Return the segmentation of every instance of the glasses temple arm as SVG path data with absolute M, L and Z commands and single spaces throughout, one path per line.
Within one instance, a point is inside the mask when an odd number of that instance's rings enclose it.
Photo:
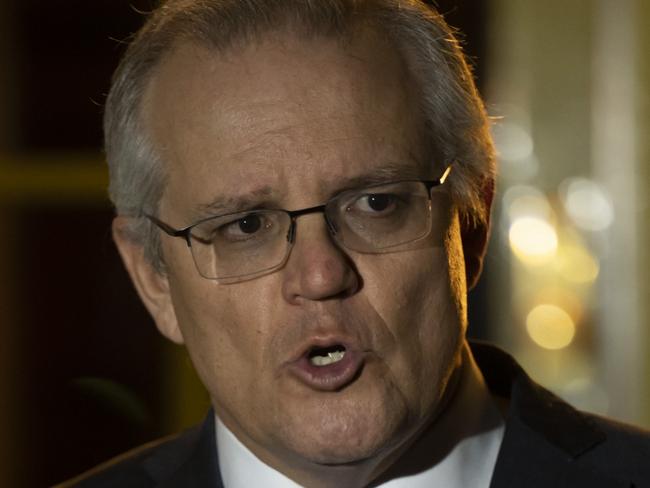
M 163 231 L 169 235 L 173 237 L 185 237 L 187 233 L 187 229 L 181 229 L 179 230 L 174 228 L 152 215 L 148 214 L 143 215 Z

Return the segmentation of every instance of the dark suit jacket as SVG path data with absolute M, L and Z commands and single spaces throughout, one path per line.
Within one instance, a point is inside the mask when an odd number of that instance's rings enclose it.
M 495 394 L 511 399 L 504 436 L 490 488 L 545 488 L 549 487 L 582 488 L 635 488 L 650 487 L 650 433 L 578 411 L 532 381 L 512 357 L 494 347 L 480 344 L 471 344 L 472 351 L 491 391 Z M 81 488 L 103 488 L 107 487 L 134 488 L 154 487 L 161 488 L 186 488 L 190 487 L 223 488 L 218 466 L 213 416 L 211 412 L 202 425 L 181 435 L 155 442 L 137 449 L 61 486 L 77 486 Z

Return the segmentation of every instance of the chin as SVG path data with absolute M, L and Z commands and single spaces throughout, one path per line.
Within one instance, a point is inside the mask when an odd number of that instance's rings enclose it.
M 300 416 L 293 416 L 294 421 L 284 426 L 283 433 L 285 443 L 296 453 L 306 460 L 323 465 L 339 465 L 359 463 L 371 458 L 375 458 L 399 443 L 407 427 L 407 412 L 403 405 L 397 405 L 393 402 L 389 401 L 360 404 L 351 400 L 335 399 L 331 401 L 317 402 L 309 408 L 302 409 Z

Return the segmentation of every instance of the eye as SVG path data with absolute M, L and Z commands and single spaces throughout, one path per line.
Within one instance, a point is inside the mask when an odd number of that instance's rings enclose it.
M 375 211 L 382 211 L 387 209 L 394 202 L 394 198 L 390 195 L 386 194 L 376 194 L 372 195 L 367 195 L 366 200 L 367 206 L 371 209 Z
M 231 240 L 244 240 L 256 237 L 265 233 L 273 226 L 273 221 L 261 214 L 251 213 L 221 225 L 216 229 L 217 233 L 224 238 Z
M 259 215 L 252 214 L 245 217 L 236 221 L 236 223 L 240 231 L 245 234 L 252 234 L 256 232 L 260 229 L 262 223 Z
M 358 210 L 362 212 L 379 214 L 388 212 L 394 209 L 398 203 L 396 195 L 385 193 L 377 193 L 371 194 L 362 195 L 349 206 L 347 210 L 350 211 Z

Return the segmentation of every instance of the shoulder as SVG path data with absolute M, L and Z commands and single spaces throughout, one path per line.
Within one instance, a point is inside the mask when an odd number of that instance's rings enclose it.
M 180 467 L 191 454 L 199 438 L 200 428 L 196 427 L 181 434 L 177 434 L 153 441 L 122 454 L 106 462 L 99 465 L 75 478 L 55 486 L 54 488 L 100 488 L 109 487 L 132 488 L 143 488 L 156 486 L 166 472 L 171 473 Z
M 523 486 L 524 480 L 529 488 L 552 486 L 578 488 L 650 486 L 650 432 L 612 420 L 577 410 L 551 392 L 532 381 L 512 357 L 497 348 L 483 344 L 472 344 L 472 350 L 490 390 L 495 396 L 507 399 L 508 407 L 505 432 L 494 475 L 492 486 Z
M 650 431 L 599 416 L 580 412 L 604 434 L 604 438 L 602 442 L 583 454 L 583 461 L 596 467 L 605 465 L 609 471 L 621 473 L 634 474 L 650 483 Z

